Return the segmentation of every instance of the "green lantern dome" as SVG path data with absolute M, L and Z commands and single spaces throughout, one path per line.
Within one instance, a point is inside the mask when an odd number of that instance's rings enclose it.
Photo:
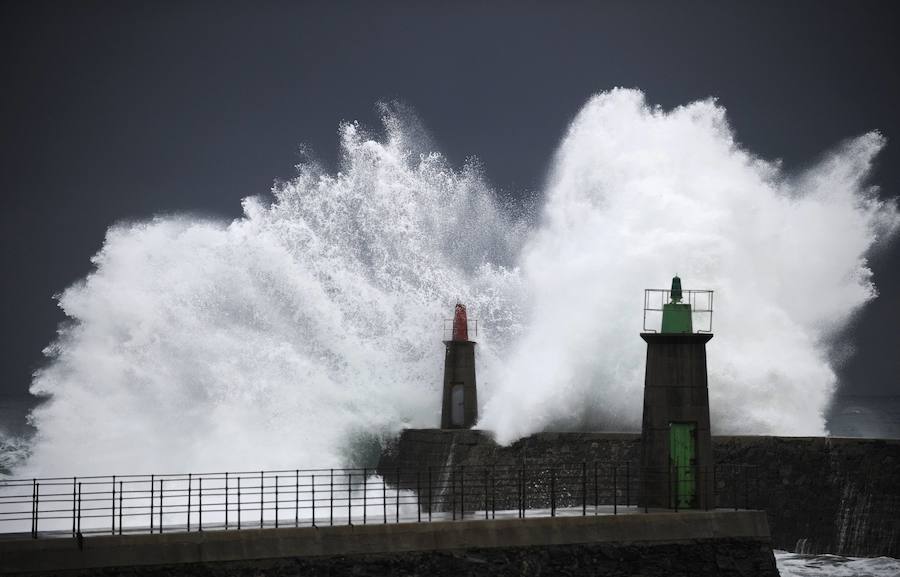
M 677 275 L 673 277 L 672 281 L 670 293 L 670 298 L 672 303 L 677 303 L 681 302 L 682 298 L 682 293 L 681 280 Z
M 670 292 L 670 302 L 664 304 L 663 309 L 661 333 L 692 333 L 692 316 L 691 305 L 688 303 L 682 303 L 683 294 L 681 284 L 681 280 L 677 275 L 673 277 Z

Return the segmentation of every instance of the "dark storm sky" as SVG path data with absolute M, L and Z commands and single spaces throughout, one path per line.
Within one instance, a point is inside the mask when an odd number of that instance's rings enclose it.
M 343 119 L 378 126 L 377 100 L 401 99 L 415 109 L 453 164 L 476 154 L 493 186 L 513 194 L 540 188 L 553 153 L 570 119 L 591 94 L 617 86 L 642 88 L 652 103 L 670 107 L 708 96 L 719 97 L 742 145 L 768 159 L 782 158 L 788 169 L 803 168 L 841 140 L 878 128 L 890 139 L 873 178 L 885 197 L 900 195 L 900 21 L 896 2 L 650 3 L 615 2 L 523 3 L 84 2 L 27 2 L 0 3 L 0 56 L 2 236 L 1 396 L 23 396 L 62 315 L 51 296 L 86 274 L 108 226 L 118 221 L 180 211 L 238 217 L 241 197 L 267 192 L 274 178 L 290 178 L 302 143 L 333 166 L 338 153 L 337 126 Z M 845 392 L 900 394 L 900 266 L 900 246 L 896 245 L 871 261 L 882 296 L 862 313 L 850 332 L 858 354 L 841 371 Z

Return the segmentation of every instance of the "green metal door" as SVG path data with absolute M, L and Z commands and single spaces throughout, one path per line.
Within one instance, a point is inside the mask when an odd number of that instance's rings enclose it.
M 672 422 L 670 426 L 670 462 L 672 467 L 673 499 L 673 506 L 680 508 L 690 508 L 694 506 L 696 490 L 694 461 L 695 455 L 696 423 L 678 423 Z

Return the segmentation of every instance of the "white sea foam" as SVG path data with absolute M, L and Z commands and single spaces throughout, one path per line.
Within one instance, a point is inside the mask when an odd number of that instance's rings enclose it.
M 499 210 L 475 168 L 452 171 L 439 154 L 418 149 L 398 117 L 386 115 L 386 138 L 378 142 L 352 123 L 342 127 L 343 162 L 339 174 L 327 174 L 312 163 L 300 165 L 298 177 L 275 187 L 271 205 L 253 197 L 244 202 L 245 217 L 229 223 L 170 216 L 112 227 L 94 262 L 97 270 L 62 294 L 58 302 L 72 320 L 49 351 L 52 360 L 35 378 L 32 391 L 52 397 L 32 415 L 38 430 L 28 472 L 82 474 L 89 472 L 252 469 L 306 466 L 334 466 L 349 460 L 371 460 L 372 439 L 406 425 L 430 425 L 438 420 L 443 349 L 441 327 L 458 297 L 483 321 L 479 352 L 487 381 L 496 355 L 494 344 L 509 327 L 517 306 L 518 278 L 502 266 L 512 261 L 519 227 Z
M 900 560 L 887 557 L 865 558 L 857 558 L 832 555 L 798 555 L 783 551 L 775 551 L 776 562 L 781 577 L 900 577 Z
M 35 377 L 31 391 L 52 397 L 32 414 L 37 431 L 30 461 L 17 472 L 30 475 L 327 466 L 371 461 L 378 439 L 406 425 L 426 427 L 438 424 L 443 350 L 441 324 L 459 298 L 479 320 L 478 371 L 483 427 L 494 429 L 502 442 L 548 427 L 635 428 L 639 424 L 644 347 L 640 339 L 642 289 L 663 286 L 678 271 L 688 288 L 716 289 L 715 337 L 709 346 L 713 419 L 718 432 L 812 434 L 824 432 L 822 415 L 836 382 L 826 343 L 875 292 L 864 258 L 898 226 L 897 207 L 880 203 L 864 182 L 871 162 L 885 141 L 874 132 L 846 142 L 806 173 L 790 176 L 738 146 L 721 107 L 707 100 L 666 112 L 648 105 L 639 91 L 617 90 L 592 98 L 573 122 L 556 156 L 538 223 L 519 204 L 501 203 L 473 165 L 454 171 L 403 113 L 385 111 L 386 135 L 376 138 L 353 124 L 343 126 L 341 171 L 334 175 L 307 161 L 296 177 L 273 188 L 274 200 L 246 199 L 243 218 L 227 223 L 175 216 L 113 226 L 94 262 L 97 269 L 58 298 L 70 320 L 48 351 L 49 363 Z
M 527 329 L 506 363 L 509 373 L 487 402 L 481 424 L 506 441 L 546 427 L 559 428 L 578 423 L 613 429 L 639 429 L 645 348 L 637 336 L 642 324 L 641 303 L 643 288 L 665 288 L 672 275 L 679 272 L 686 288 L 715 289 L 714 340 L 708 345 L 710 398 L 715 433 L 824 434 L 823 414 L 837 383 L 827 345 L 852 314 L 876 294 L 864 256 L 898 227 L 897 206 L 880 202 L 864 182 L 873 158 L 885 141 L 874 132 L 844 143 L 807 172 L 791 176 L 739 146 L 725 118 L 725 109 L 708 100 L 666 111 L 648 105 L 639 91 L 617 90 L 594 97 L 573 121 L 557 154 L 548 186 L 542 226 L 526 245 L 521 261 L 524 283 L 529 289 Z
M 30 443 L 26 437 L 11 435 L 7 434 L 0 428 L 0 479 L 10 476 L 14 470 L 22 464 L 28 459 L 30 452 Z

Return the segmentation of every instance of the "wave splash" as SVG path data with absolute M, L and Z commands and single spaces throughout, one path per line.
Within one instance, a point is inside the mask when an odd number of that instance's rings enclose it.
M 480 348 L 486 379 L 497 353 L 494 346 L 514 318 L 518 277 L 504 265 L 512 262 L 519 225 L 499 208 L 474 166 L 454 172 L 440 154 L 417 150 L 409 120 L 385 111 L 385 138 L 380 142 L 353 123 L 342 126 L 342 171 L 330 175 L 311 161 L 300 165 L 295 179 L 275 185 L 271 204 L 252 197 L 244 200 L 244 217 L 229 223 L 170 216 L 112 227 L 93 262 L 97 270 L 59 296 L 59 303 L 71 320 L 48 351 L 52 362 L 35 376 L 32 393 L 51 396 L 31 417 L 38 430 L 28 469 L 47 474 L 121 471 L 224 470 L 294 467 L 298 465 L 336 466 L 348 457 L 366 459 L 377 439 L 406 425 L 428 426 L 440 416 L 435 402 L 441 381 L 441 325 L 458 297 L 483 319 Z
M 710 99 L 667 111 L 649 106 L 639 91 L 618 90 L 593 97 L 573 121 L 557 153 L 547 190 L 543 225 L 522 252 L 522 273 L 530 294 L 528 327 L 508 361 L 509 376 L 487 404 L 482 423 L 506 441 L 538 429 L 591 425 L 611 429 L 640 429 L 644 349 L 636 334 L 642 329 L 641 302 L 643 288 L 665 288 L 673 274 L 680 273 L 686 288 L 710 288 L 716 291 L 713 329 L 717 336 L 708 344 L 711 411 L 715 433 L 825 434 L 823 414 L 837 385 L 830 345 L 854 312 L 877 294 L 864 255 L 898 229 L 897 205 L 883 202 L 865 182 L 874 157 L 885 142 L 876 132 L 848 141 L 803 174 L 788 176 L 777 163 L 763 161 L 738 145 L 722 108 Z
M 874 132 L 847 142 L 810 170 L 794 176 L 738 147 L 721 107 L 708 100 L 667 111 L 649 106 L 638 90 L 615 90 L 591 98 L 573 122 L 557 153 L 537 224 L 523 203 L 500 201 L 473 163 L 455 171 L 404 112 L 385 108 L 383 138 L 350 124 L 341 126 L 341 170 L 332 175 L 311 160 L 300 164 L 296 178 L 274 186 L 272 202 L 246 198 L 243 217 L 230 223 L 170 216 L 111 227 L 91 274 L 61 294 L 58 301 L 70 320 L 47 351 L 51 361 L 35 377 L 31 391 L 51 398 L 30 417 L 38 430 L 24 474 L 71 474 L 339 465 L 370 460 L 379 440 L 406 426 L 432 427 L 439 421 L 442 348 L 440 326 L 459 299 L 479 321 L 478 369 L 483 428 L 493 429 L 502 442 L 546 428 L 634 429 L 639 425 L 642 381 L 641 290 L 662 285 L 677 271 L 690 287 L 716 289 L 715 338 L 709 346 L 711 400 L 716 432 L 823 434 L 823 414 L 836 383 L 829 345 L 855 311 L 876 295 L 865 256 L 894 233 L 900 221 L 896 205 L 880 202 L 865 178 L 884 139 Z

